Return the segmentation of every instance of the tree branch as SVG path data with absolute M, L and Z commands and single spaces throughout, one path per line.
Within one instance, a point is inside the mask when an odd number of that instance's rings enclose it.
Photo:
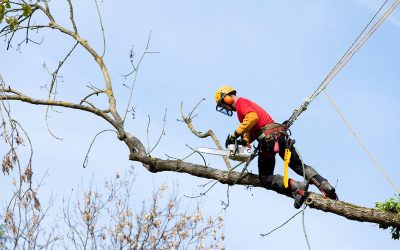
M 17 94 L 15 95 L 6 95 L 0 96 L 0 100 L 15 100 L 24 102 L 36 105 L 57 106 L 81 110 L 89 112 L 101 117 L 107 121 L 117 129 L 119 129 L 120 128 L 116 122 L 110 117 L 102 111 L 98 109 L 91 107 L 83 105 L 63 101 L 47 100 L 36 99 L 23 95 Z M 17 92 L 14 90 L 10 91 L 7 89 L 0 89 L 0 92 Z
M 199 101 L 199 102 L 186 117 L 184 114 L 183 109 L 183 102 L 181 102 L 181 115 L 183 122 L 185 122 L 192 133 L 196 135 L 197 137 L 202 138 L 211 137 L 216 145 L 218 149 L 223 149 L 218 139 L 212 130 L 208 130 L 207 132 L 200 132 L 195 129 L 192 123 L 193 117 L 194 119 L 193 113 L 196 109 L 201 103 L 201 102 L 205 100 L 205 98 L 204 98 Z M 229 171 L 230 169 L 231 171 L 231 165 L 229 160 L 228 157 L 224 156 L 223 155 L 223 159 Z
M 333 213 L 351 220 L 374 223 L 387 226 L 400 227 L 400 217 L 396 214 L 382 211 L 375 209 L 362 207 L 341 201 L 336 201 L 315 193 L 309 192 L 306 198 L 306 203 L 309 207 L 326 212 Z M 203 178 L 212 179 L 216 180 L 223 184 L 233 184 L 239 177 L 241 173 L 234 171 L 230 172 L 209 167 L 205 167 L 202 165 L 185 162 L 178 160 L 164 160 L 143 155 L 131 155 L 129 159 L 136 161 L 142 162 L 149 171 L 155 173 L 165 171 L 170 171 L 184 173 Z M 236 184 L 241 185 L 258 187 L 262 187 L 262 186 L 257 175 L 250 173 L 248 174 L 239 180 L 238 180 Z

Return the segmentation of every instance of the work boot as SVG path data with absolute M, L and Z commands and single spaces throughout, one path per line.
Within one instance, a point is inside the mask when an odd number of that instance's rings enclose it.
M 295 181 L 291 179 L 290 180 L 290 185 L 292 192 L 292 196 L 294 200 L 294 207 L 297 209 L 299 209 L 302 205 L 304 203 L 306 190 L 307 188 L 307 183 L 303 182 Z
M 335 191 L 335 188 L 331 186 L 329 182 L 327 181 L 323 181 L 318 188 L 324 195 L 326 197 L 336 200 L 338 200 L 338 197 Z
M 325 197 L 330 198 L 336 200 L 338 200 L 338 197 L 335 191 L 335 188 L 325 179 L 319 175 L 317 175 L 309 180 L 313 183 L 321 192 Z

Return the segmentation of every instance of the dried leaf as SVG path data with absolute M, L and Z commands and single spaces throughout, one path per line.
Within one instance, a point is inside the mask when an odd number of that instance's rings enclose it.
M 37 197 L 36 196 L 35 194 L 34 196 L 34 206 L 37 211 L 40 211 L 41 210 L 41 206 L 39 201 Z
M 6 154 L 3 159 L 2 165 L 2 169 L 3 173 L 9 175 L 9 170 L 11 169 L 12 171 L 12 167 L 13 167 L 11 162 L 10 155 L 8 154 Z

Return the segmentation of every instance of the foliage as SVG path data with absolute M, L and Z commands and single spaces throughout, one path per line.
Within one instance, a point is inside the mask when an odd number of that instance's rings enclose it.
M 1 2 L 0 3 L 0 23 L 1 23 L 5 15 L 6 8 L 7 9 L 11 8 L 9 1 L 10 0 L 5 0 Z
M 399 217 L 400 215 L 400 193 L 396 198 L 392 198 L 388 199 L 384 202 L 376 202 L 375 207 L 379 210 L 393 213 L 397 213 Z M 395 227 L 391 226 L 390 229 L 391 229 L 392 239 L 394 239 L 399 240 L 400 236 L 400 227 Z M 385 229 L 389 228 L 389 226 L 387 226 L 380 224 L 380 226 L 378 227 Z
M 31 5 L 28 4 L 24 2 L 16 4 L 20 6 L 20 9 L 18 8 L 15 15 L 13 16 L 7 16 L 7 9 L 11 9 L 11 5 L 10 0 L 0 0 L 0 24 L 4 18 L 6 22 L 9 26 L 9 29 L 13 31 L 18 27 L 19 23 L 19 18 L 22 17 L 26 17 L 30 16 L 33 12 Z M 12 3 L 15 4 L 17 3 Z
M 22 15 L 26 17 L 32 14 L 32 9 L 30 5 L 24 3 L 23 5 L 22 3 L 22 9 L 23 13 Z

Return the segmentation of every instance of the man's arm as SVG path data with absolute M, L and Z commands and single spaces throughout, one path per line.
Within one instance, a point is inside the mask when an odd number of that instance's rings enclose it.
M 246 114 L 245 117 L 238 127 L 236 128 L 235 132 L 238 136 L 242 136 L 251 130 L 256 123 L 258 122 L 259 118 L 256 112 L 250 112 Z
M 227 138 L 226 145 L 235 143 L 235 140 L 240 136 L 242 136 L 245 141 L 246 142 L 242 144 L 247 144 L 251 142 L 252 141 L 251 137 L 252 136 L 248 133 L 257 122 L 259 118 L 256 112 L 250 112 L 246 114 L 244 119 L 243 120 L 237 128 L 234 133 Z

